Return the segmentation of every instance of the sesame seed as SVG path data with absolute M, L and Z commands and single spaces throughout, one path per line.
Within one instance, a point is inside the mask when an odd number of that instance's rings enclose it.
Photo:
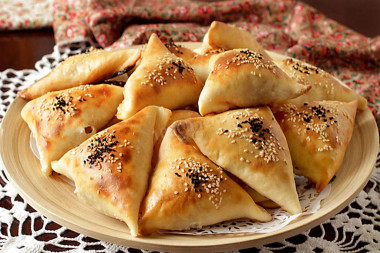
M 326 102 L 312 103 L 304 103 L 300 108 L 293 104 L 286 104 L 281 106 L 280 110 L 282 114 L 290 119 L 289 122 L 295 122 L 292 124 L 293 128 L 297 128 L 297 132 L 299 135 L 307 133 L 311 131 L 317 134 L 316 139 L 324 143 L 323 147 L 318 147 L 316 151 L 321 152 L 328 150 L 332 150 L 331 141 L 328 133 L 328 129 L 332 127 L 339 129 L 339 125 L 336 119 L 339 113 L 340 113 L 337 109 L 335 104 L 325 101 Z M 311 141 L 310 135 L 308 135 L 305 137 L 307 141 Z M 303 123 L 300 127 L 298 123 Z
M 223 172 L 221 168 L 217 168 L 215 172 L 206 161 L 204 164 L 190 158 L 176 158 L 170 162 L 170 169 L 175 170 L 174 174 L 177 176 L 178 180 L 182 180 L 186 181 L 183 183 L 185 187 L 184 191 L 188 194 L 196 194 L 197 199 L 202 197 L 202 191 L 211 196 L 207 196 L 213 198 L 217 197 L 220 198 L 221 190 L 218 189 L 221 187 L 220 181 L 221 182 L 227 178 L 223 177 Z M 217 209 L 221 203 L 221 202 L 213 204 Z
M 267 162 L 274 162 L 279 161 L 278 155 L 279 151 L 283 148 L 273 134 L 271 129 L 271 125 L 267 125 L 264 121 L 262 116 L 255 112 L 251 110 L 246 110 L 244 111 L 239 111 L 231 113 L 231 118 L 236 119 L 236 128 L 232 129 L 228 129 L 220 128 L 217 131 L 217 135 L 224 136 L 232 140 L 229 142 L 234 143 L 240 140 L 244 140 L 248 142 L 253 149 L 254 150 L 243 149 L 242 152 L 249 154 L 253 154 L 259 151 L 260 153 L 258 156 L 257 154 L 253 157 L 257 158 L 261 157 Z M 251 161 L 242 157 L 241 156 L 240 160 L 250 164 Z
M 142 81 L 141 84 L 145 85 L 149 84 L 150 87 L 154 87 L 156 84 L 161 86 L 166 85 L 170 77 L 171 78 L 176 81 L 177 77 L 185 78 L 185 75 L 191 77 L 194 83 L 198 82 L 197 81 L 194 70 L 189 66 L 180 58 L 176 57 L 176 59 L 169 55 L 165 55 L 165 56 L 158 59 L 156 67 L 152 70 L 147 70 L 147 74 L 145 75 L 146 81 Z

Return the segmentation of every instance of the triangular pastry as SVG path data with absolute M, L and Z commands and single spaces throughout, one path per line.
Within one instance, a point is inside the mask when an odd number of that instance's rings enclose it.
M 271 216 L 262 208 L 256 205 L 250 197 L 240 186 L 227 176 L 222 169 L 214 164 L 195 147 L 191 144 L 184 143 L 176 137 L 171 127 L 169 127 L 162 142 L 159 154 L 159 160 L 157 165 L 153 172 L 147 194 L 141 207 L 142 216 L 139 225 L 139 233 L 142 235 L 150 234 L 158 230 L 184 230 L 192 228 L 198 228 L 227 220 L 239 218 L 248 218 L 261 221 L 267 221 L 271 220 Z
M 151 105 L 157 105 L 165 107 L 169 109 L 178 109 L 190 105 L 196 104 L 203 86 L 201 82 L 194 72 L 192 68 L 180 58 L 169 52 L 163 43 L 159 39 L 156 34 L 152 34 L 142 56 L 141 63 L 130 76 L 124 87 L 124 98 L 123 103 L 119 106 L 117 116 L 120 119 L 126 119 L 134 114 L 146 106 Z
M 48 92 L 66 89 L 81 85 L 101 82 L 120 72 L 132 67 L 140 57 L 140 49 L 124 49 L 112 51 L 109 51 L 98 49 L 91 50 L 93 51 L 72 56 L 63 61 L 46 76 L 36 82 L 18 93 L 18 96 L 30 100 L 38 97 Z
M 318 192 L 322 191 L 325 186 L 329 183 L 338 170 L 342 162 L 353 131 L 357 106 L 357 101 L 353 101 L 348 103 L 333 101 L 323 101 L 319 102 L 297 103 L 289 103 L 281 105 L 277 105 L 272 109 L 286 137 L 291 154 L 296 174 L 302 175 L 306 177 L 315 184 Z
M 133 116 L 129 119 L 116 124 L 105 130 L 96 134 L 76 148 L 68 152 L 58 161 L 53 163 L 52 168 L 57 172 L 65 175 L 73 180 L 76 187 L 75 192 L 78 197 L 99 211 L 107 215 L 124 221 L 130 229 L 133 236 L 137 235 L 138 218 L 140 205 L 148 186 L 148 179 L 150 174 L 152 153 L 154 144 L 162 130 L 166 125 L 170 116 L 170 110 L 161 107 L 149 106 Z
M 198 53 L 203 54 L 216 49 L 222 49 L 229 50 L 234 49 L 245 48 L 259 53 L 266 56 L 264 57 L 269 57 L 265 51 L 262 47 L 257 41 L 254 36 L 247 31 L 232 25 L 227 24 L 219 21 L 213 21 L 210 26 L 208 31 L 203 39 L 202 45 L 197 51 Z
M 173 42 L 168 42 L 170 43 L 165 43 L 165 47 L 173 54 L 181 58 L 187 62 L 191 59 L 195 57 L 197 54 L 197 53 L 190 49 L 182 46 Z
M 191 66 L 196 74 L 202 82 L 203 83 L 205 82 L 210 72 L 209 65 L 209 61 L 211 57 L 212 56 L 219 53 L 226 51 L 227 50 L 221 49 L 223 48 L 213 49 L 208 51 L 202 54 L 198 54 L 190 49 L 183 47 L 172 42 L 164 45 L 169 49 L 169 51 L 172 53 L 181 58 Z
M 203 154 L 205 155 L 216 164 L 220 166 L 243 181 L 262 195 L 274 201 L 291 214 L 301 213 L 301 209 L 296 189 L 291 158 L 284 134 L 275 119 L 269 108 L 265 106 L 261 107 L 229 111 L 215 115 L 195 118 L 174 122 L 172 127 L 179 138 L 186 142 L 190 143 L 194 142 Z
M 302 85 L 289 78 L 283 71 L 274 64 L 270 58 L 256 52 L 246 49 L 234 49 L 211 57 L 210 62 L 210 66 L 211 72 L 200 95 L 198 103 L 200 114 L 203 115 L 222 112 L 232 108 L 241 107 L 248 107 L 260 105 L 264 105 L 282 101 L 296 97 L 306 92 L 311 86 Z
M 367 108 L 367 103 L 366 99 L 340 83 L 335 77 L 321 69 L 301 61 L 289 58 L 284 60 L 278 60 L 274 61 L 279 67 L 293 79 L 300 84 L 309 85 L 312 87 L 308 92 L 296 98 L 292 99 L 286 102 L 292 103 L 296 103 L 316 101 L 329 100 L 345 102 L 349 102 L 354 100 L 358 100 L 358 109 L 363 110 Z
M 227 50 L 221 49 L 216 49 L 207 52 L 203 54 L 198 54 L 196 55 L 192 58 L 187 61 L 189 64 L 194 70 L 197 75 L 203 83 L 205 83 L 209 75 L 211 70 L 209 64 L 210 60 L 213 55 L 216 55 L 226 51 Z
M 168 122 L 166 128 L 163 129 L 162 133 L 159 137 L 156 143 L 154 148 L 154 152 L 152 160 L 152 165 L 155 165 L 157 161 L 158 157 L 158 151 L 161 145 L 162 140 L 165 135 L 165 133 L 167 129 L 170 125 L 176 121 L 191 118 L 196 117 L 200 117 L 200 116 L 197 112 L 190 110 L 174 110 L 172 112 Z
M 102 84 L 100 85 L 85 85 L 61 91 L 50 92 L 38 98 L 28 102 L 21 111 L 21 116 L 28 125 L 35 138 L 40 157 L 41 169 L 44 173 L 48 175 L 52 172 L 50 163 L 61 158 L 67 151 L 73 148 L 94 134 L 111 120 L 116 113 L 117 107 L 123 98 L 123 89 L 120 87 Z

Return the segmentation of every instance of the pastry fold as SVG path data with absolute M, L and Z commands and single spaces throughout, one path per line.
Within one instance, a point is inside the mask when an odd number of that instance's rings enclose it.
M 196 74 L 202 82 L 204 84 L 210 72 L 209 65 L 210 58 L 214 55 L 225 51 L 227 51 L 221 48 L 215 49 L 210 50 L 205 53 L 201 54 L 199 54 L 185 47 L 183 47 L 174 43 L 169 43 L 164 45 L 169 49 L 169 51 L 172 53 L 181 58 L 191 66 Z
M 141 62 L 134 72 L 130 76 L 124 87 L 124 100 L 118 109 L 117 116 L 120 119 L 126 119 L 134 114 L 146 106 L 151 105 L 155 105 L 162 106 L 169 109 L 177 109 L 192 105 L 197 103 L 199 95 L 203 87 L 202 83 L 196 75 L 194 71 L 185 61 L 171 53 L 159 39 L 156 34 L 152 34 L 142 56 Z
M 220 114 L 209 116 L 193 118 L 175 122 L 172 126 L 176 135 L 185 142 L 190 143 L 194 142 L 201 152 L 216 164 L 240 179 L 262 195 L 274 201 L 291 214 L 301 213 L 301 209 L 296 189 L 291 158 L 285 137 L 281 129 L 269 108 L 265 106 L 261 107 L 228 111 Z
M 240 218 L 248 218 L 260 221 L 267 221 L 271 220 L 271 216 L 262 208 L 256 205 L 250 197 L 240 186 L 227 176 L 225 172 L 206 157 L 192 144 L 185 143 L 175 135 L 172 127 L 169 127 L 162 142 L 159 154 L 159 159 L 150 181 L 149 189 L 141 207 L 142 216 L 139 225 L 139 234 L 146 235 L 162 229 L 169 230 L 184 230 L 192 228 L 200 228 L 203 226 L 217 223 L 222 221 Z
M 357 106 L 356 100 L 349 103 L 334 101 L 326 101 L 302 103 L 288 103 L 281 105 L 276 105 L 272 109 L 286 137 L 291 155 L 296 174 L 304 176 L 314 183 L 318 192 L 323 190 L 337 172 L 342 163 L 346 149 L 351 138 L 354 126 Z
M 28 102 L 21 111 L 21 116 L 28 125 L 34 136 L 39 153 L 42 172 L 47 175 L 51 174 L 51 162 L 59 159 L 69 150 L 73 148 L 94 134 L 111 120 L 116 113 L 117 108 L 123 97 L 123 89 L 119 87 L 102 84 L 98 85 L 85 85 L 61 91 L 50 92 L 38 98 Z
M 245 49 L 234 49 L 211 57 L 210 64 L 211 72 L 207 79 L 198 101 L 199 109 L 201 115 L 205 115 L 211 113 L 217 113 L 238 107 L 248 107 L 260 105 L 265 105 L 290 99 L 298 96 L 306 92 L 311 86 L 298 84 L 287 76 L 282 70 L 275 65 L 269 57 L 251 50 Z
M 98 49 L 91 50 L 93 51 L 72 56 L 62 62 L 47 75 L 30 86 L 18 92 L 18 96 L 30 100 L 38 97 L 51 91 L 56 91 L 71 88 L 76 86 L 101 82 L 122 71 L 134 66 L 140 57 L 140 49 L 124 49 L 112 51 L 109 51 Z
M 165 128 L 171 114 L 170 110 L 160 107 L 150 106 L 145 108 L 129 119 L 116 124 L 96 134 L 76 148 L 67 152 L 59 161 L 53 163 L 52 167 L 55 171 L 64 175 L 73 180 L 76 187 L 75 192 L 78 197 L 99 211 L 107 215 L 124 221 L 130 229 L 133 236 L 137 235 L 138 218 L 140 205 L 143 198 L 146 192 L 151 168 L 151 161 L 154 145 L 163 128 Z
M 329 100 L 335 101 L 348 102 L 356 100 L 358 101 L 358 109 L 363 110 L 367 108 L 367 100 L 363 97 L 344 85 L 333 76 L 325 71 L 321 69 L 298 60 L 288 58 L 284 60 L 275 60 L 274 62 L 286 73 L 293 79 L 300 84 L 309 85 L 312 87 L 308 92 L 296 98 L 291 99 L 286 102 L 293 103 L 301 103 L 305 102 Z

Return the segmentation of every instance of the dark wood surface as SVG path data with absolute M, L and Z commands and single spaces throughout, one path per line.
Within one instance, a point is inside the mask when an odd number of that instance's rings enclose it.
M 51 29 L 0 32 L 0 72 L 8 68 L 12 68 L 17 70 L 34 68 L 34 64 L 44 55 L 52 52 L 54 44 L 55 44 L 53 30 Z M 304 2 L 320 10 L 329 17 L 369 37 L 374 37 L 380 34 L 380 0 L 333 0 L 304 0 Z

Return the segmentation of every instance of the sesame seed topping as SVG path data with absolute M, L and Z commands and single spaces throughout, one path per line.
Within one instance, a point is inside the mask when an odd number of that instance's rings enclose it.
M 88 140 L 89 143 L 85 150 L 89 153 L 82 163 L 92 166 L 102 170 L 102 163 L 105 162 L 111 164 L 116 164 L 116 171 L 122 172 L 123 165 L 121 161 L 120 162 L 120 157 L 123 157 L 123 153 L 117 152 L 116 148 L 121 146 L 117 144 L 120 142 L 116 140 L 115 131 L 111 133 L 105 130 L 103 136 L 99 136 L 95 135 Z M 124 148 L 127 145 L 123 145 Z
M 299 83 L 307 85 L 318 86 L 325 88 L 328 94 L 334 93 L 334 85 L 335 79 L 331 78 L 329 74 L 321 69 L 303 62 L 289 58 L 289 59 L 284 60 L 284 64 L 290 67 L 284 69 L 288 75 Z M 312 76 L 317 76 L 324 77 L 324 81 L 320 82 L 321 78 L 309 78 Z
M 37 113 L 40 118 L 45 118 L 49 120 L 61 121 L 67 118 L 75 116 L 79 111 L 77 107 L 78 104 L 87 100 L 79 96 L 73 96 L 73 91 L 79 90 L 84 91 L 88 91 L 88 85 L 82 85 L 69 90 L 63 91 L 54 97 L 48 98 L 43 99 L 36 109 Z
M 188 194 L 194 193 L 197 198 L 202 198 L 203 194 L 201 193 L 209 194 L 206 196 L 215 207 L 215 208 L 219 208 L 222 200 L 222 195 L 221 182 L 227 180 L 223 173 L 221 168 L 217 168 L 215 172 L 214 171 L 207 162 L 203 163 L 189 158 L 186 159 L 182 157 L 174 160 L 170 162 L 170 169 L 174 170 L 174 174 L 177 178 L 181 180 L 185 180 L 184 185 L 185 187 L 184 192 L 188 192 Z M 177 191 L 173 192 L 176 194 Z
M 234 50 L 235 54 L 230 60 L 227 60 L 225 69 L 226 68 L 233 64 L 237 66 L 239 66 L 245 64 L 253 64 L 256 68 L 257 69 L 261 68 L 265 68 L 272 71 L 276 68 L 275 64 L 264 59 L 263 55 L 261 54 L 248 49 L 236 49 Z M 255 71 L 251 71 L 252 75 L 256 76 L 256 72 Z M 261 78 L 261 73 L 258 73 L 257 77 Z
M 309 133 L 313 132 L 317 135 L 317 139 L 324 143 L 323 146 L 318 147 L 316 151 L 321 152 L 333 149 L 333 145 L 332 141 L 336 141 L 336 143 L 339 143 L 339 139 L 331 140 L 328 133 L 328 129 L 332 127 L 339 129 L 339 125 L 336 119 L 339 112 L 336 107 L 336 104 L 326 102 L 326 103 L 319 102 L 319 104 L 315 103 L 304 103 L 299 107 L 293 104 L 286 104 L 281 106 L 280 110 L 286 118 L 287 122 L 291 123 L 293 129 L 296 129 L 298 135 L 306 135 L 306 140 L 310 142 L 311 140 Z
M 177 55 L 179 54 L 181 55 L 185 52 L 181 51 L 183 50 L 183 47 L 180 45 L 175 44 L 173 41 L 169 41 L 171 42 L 165 43 L 166 48 L 170 49 L 168 50 Z
M 255 154 L 253 157 L 257 159 L 260 158 L 264 159 L 267 163 L 271 162 L 275 162 L 279 161 L 278 155 L 279 151 L 283 149 L 277 139 L 273 134 L 271 130 L 271 126 L 267 126 L 264 122 L 263 117 L 257 113 L 249 110 L 233 112 L 230 117 L 236 120 L 236 127 L 232 129 L 219 128 L 216 134 L 225 136 L 231 140 L 232 138 L 231 143 L 235 143 L 239 140 L 244 140 L 250 144 L 250 150 L 246 148 L 243 149 L 242 152 L 248 154 Z M 251 163 L 251 160 L 240 156 L 240 161 L 247 163 Z
M 189 66 L 180 58 L 176 57 L 176 59 L 169 55 L 160 58 L 156 66 L 153 70 L 147 70 L 147 74 L 143 77 L 148 80 L 140 82 L 143 85 L 148 85 L 153 88 L 156 85 L 160 85 L 162 86 L 167 84 L 168 78 L 172 78 L 174 81 L 178 78 L 184 79 L 186 76 L 190 76 L 195 84 L 197 81 L 194 70 Z

